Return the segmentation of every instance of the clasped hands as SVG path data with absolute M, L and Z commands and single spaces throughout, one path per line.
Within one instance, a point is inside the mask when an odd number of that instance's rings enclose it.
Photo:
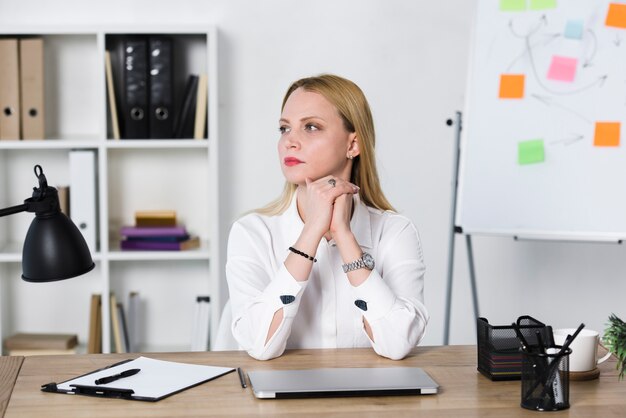
M 319 238 L 324 236 L 328 239 L 350 232 L 350 220 L 352 213 L 352 196 L 359 192 L 359 187 L 349 182 L 336 176 L 326 176 L 316 180 L 306 179 L 306 201 L 302 207 L 305 227 L 316 233 Z

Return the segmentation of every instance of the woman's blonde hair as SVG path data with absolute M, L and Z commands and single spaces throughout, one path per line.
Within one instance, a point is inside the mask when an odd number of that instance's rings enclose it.
M 359 193 L 361 200 L 368 206 L 383 210 L 394 210 L 382 191 L 377 173 L 375 157 L 375 133 L 373 121 L 369 105 L 361 89 L 351 81 L 335 75 L 327 74 L 305 78 L 295 81 L 289 88 L 285 94 L 281 108 L 282 110 L 291 94 L 299 88 L 311 92 L 315 92 L 323 96 L 334 105 L 343 121 L 346 130 L 351 133 L 356 133 L 360 154 L 353 159 L 350 181 L 360 187 Z M 258 213 L 271 216 L 283 213 L 289 206 L 297 188 L 296 184 L 286 182 L 281 195 L 266 206 L 255 211 Z

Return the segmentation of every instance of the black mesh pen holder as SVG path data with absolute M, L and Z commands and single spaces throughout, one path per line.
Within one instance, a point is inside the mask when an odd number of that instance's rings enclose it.
M 512 325 L 491 325 L 486 318 L 479 317 L 477 321 L 477 337 L 478 371 L 493 381 L 514 380 L 519 380 L 521 376 L 522 361 L 519 340 Z M 516 322 L 522 334 L 530 345 L 537 345 L 536 333 L 538 330 L 545 341 L 549 341 L 549 333 L 545 324 L 530 316 L 525 315 L 518 318 Z
M 527 409 L 541 411 L 556 411 L 569 408 L 569 355 L 572 349 L 561 350 L 561 346 L 555 346 L 544 351 L 540 350 L 522 353 L 521 398 L 521 406 Z

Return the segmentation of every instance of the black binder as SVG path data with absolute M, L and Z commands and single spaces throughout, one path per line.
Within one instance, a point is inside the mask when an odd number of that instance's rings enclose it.
M 149 137 L 148 113 L 148 98 L 147 45 L 147 40 L 144 38 L 137 38 L 133 37 L 125 40 L 123 44 L 123 70 L 124 88 L 123 103 L 124 115 L 123 119 L 124 125 L 123 139 L 145 139 Z
M 195 113 L 196 102 L 199 76 L 193 74 L 188 77 L 185 89 L 182 106 L 179 113 L 178 113 L 175 125 L 175 138 L 193 138 L 194 131 Z
M 151 37 L 149 40 L 149 82 L 150 86 L 149 111 L 149 127 L 150 137 L 155 139 L 172 138 L 173 134 L 173 70 L 172 42 L 171 38 L 163 37 Z

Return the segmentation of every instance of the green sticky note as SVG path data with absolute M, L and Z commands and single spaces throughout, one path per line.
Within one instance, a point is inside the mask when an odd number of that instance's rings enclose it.
M 530 10 L 538 10 L 553 9 L 557 7 L 557 3 L 556 0 L 530 0 Z
M 526 0 L 500 0 L 500 10 L 503 11 L 522 11 L 526 10 Z
M 521 165 L 537 163 L 543 162 L 545 158 L 544 147 L 544 141 L 540 139 L 532 140 L 523 141 L 518 143 L 518 163 Z

